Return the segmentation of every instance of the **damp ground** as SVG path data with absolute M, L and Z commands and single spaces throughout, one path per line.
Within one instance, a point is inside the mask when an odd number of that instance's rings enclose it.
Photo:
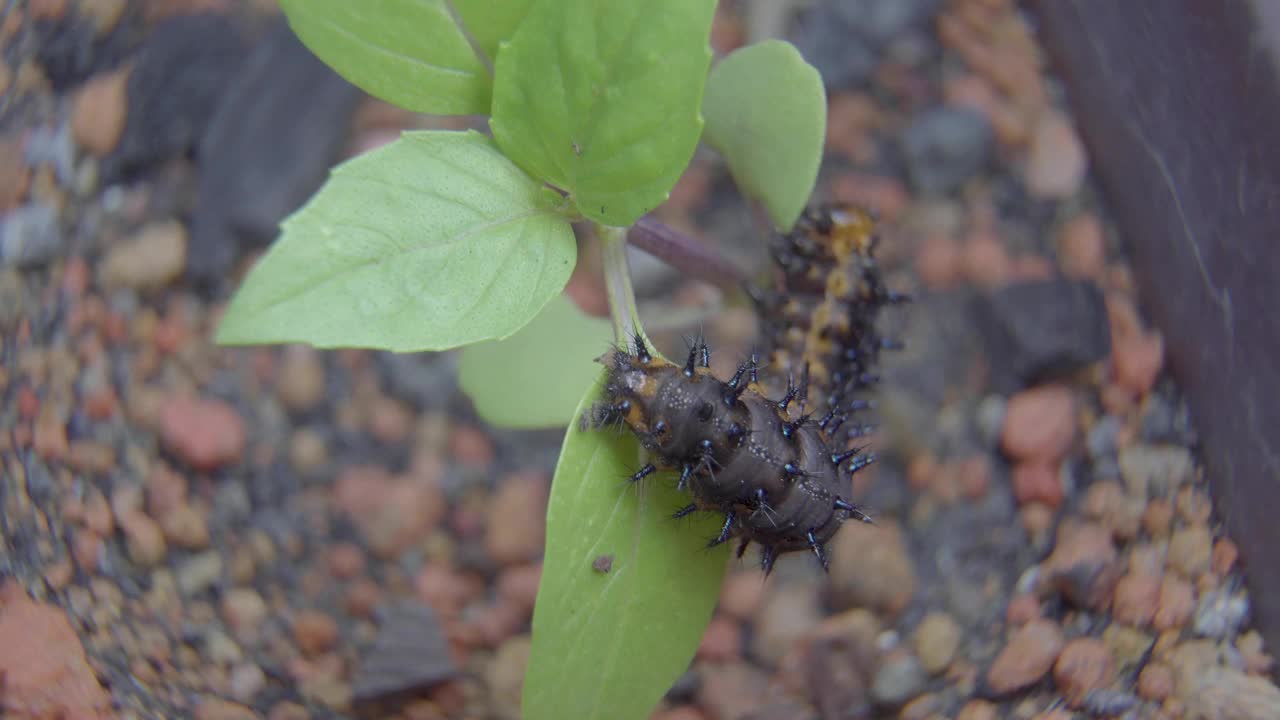
M 270 1 L 35 0 L 6 4 L 0 38 L 0 436 L 3 552 L 0 556 L 0 698 L 6 717 L 233 718 L 516 718 L 539 572 L 545 501 L 562 433 L 505 431 L 486 426 L 457 387 L 455 357 L 283 347 L 220 349 L 209 341 L 227 297 L 283 216 L 314 190 L 332 161 L 380 145 L 401 129 L 446 126 L 366 99 L 321 67 L 282 30 Z M 1215 513 L 1191 418 L 1165 368 L 1161 334 L 1144 322 L 1119 233 L 1089 175 L 1089 159 L 1027 17 L 1001 0 L 867 0 L 843 3 L 722 2 L 712 42 L 719 53 L 769 35 L 793 39 L 829 82 L 828 150 L 818 197 L 873 206 L 883 217 L 882 261 L 893 289 L 914 293 L 916 302 L 883 318 L 907 348 L 884 357 L 874 440 L 882 461 L 857 476 L 856 492 L 878 523 L 841 531 L 827 577 L 804 555 L 788 556 L 765 582 L 750 556 L 730 566 L 723 597 L 694 661 L 655 714 L 665 720 L 896 718 L 907 720 L 1278 717 L 1272 658 L 1250 621 L 1245 566 Z M 713 244 L 745 269 L 765 268 L 767 235 L 714 154 L 701 152 L 659 215 Z M 705 329 L 725 372 L 753 341 L 757 321 L 748 308 L 637 253 L 635 282 L 647 308 L 682 308 L 691 323 L 655 331 L 656 340 L 677 348 L 680 334 Z M 598 284 L 579 276 L 573 296 L 598 309 Z

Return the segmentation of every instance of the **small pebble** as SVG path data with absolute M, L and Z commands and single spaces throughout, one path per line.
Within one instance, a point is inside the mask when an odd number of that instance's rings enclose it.
M 1234 542 L 1228 538 L 1222 537 L 1215 541 L 1212 552 L 1211 563 L 1212 571 L 1220 575 L 1225 575 L 1233 569 L 1238 557 L 1238 549 Z
M 255 638 L 262 622 L 266 619 L 268 612 L 266 603 L 260 594 L 252 588 L 232 588 L 227 591 L 222 601 L 221 610 L 223 620 L 236 636 L 243 641 Z
M 208 697 L 199 700 L 193 716 L 195 720 L 257 720 L 258 716 L 253 710 L 241 704 L 215 697 Z
M 1163 369 L 1164 355 L 1164 340 L 1159 332 L 1145 332 L 1138 335 L 1113 340 L 1112 362 L 1117 382 L 1136 396 L 1143 396 L 1150 392 Z
M 1107 648 L 1101 640 L 1094 638 L 1078 638 L 1072 640 L 1065 645 L 1054 666 L 1053 673 L 1056 685 L 1073 707 L 1079 707 L 1090 693 L 1109 685 L 1115 680 L 1115 668 Z
M 247 442 L 244 421 L 237 411 L 222 400 L 194 397 L 183 394 L 169 396 L 160 409 L 160 432 L 166 447 L 196 470 L 209 471 L 237 461 L 241 458 Z
M 823 620 L 816 593 L 811 586 L 800 584 L 774 586 L 765 596 L 756 614 L 752 628 L 751 643 L 752 655 L 768 666 L 776 666 L 797 642 L 818 627 Z
M 166 545 L 162 529 L 150 517 L 139 511 L 134 511 L 123 516 L 120 522 L 121 528 L 125 536 L 127 549 L 130 559 L 135 563 L 144 567 L 150 567 L 158 564 L 164 559 L 166 552 Z
M 290 437 L 289 450 L 289 458 L 291 466 L 298 474 L 304 477 L 313 477 L 329 463 L 328 445 L 320 434 L 314 430 L 305 427 L 295 430 Z
M 914 637 L 914 647 L 923 668 L 930 674 L 938 674 L 945 670 L 954 658 L 959 647 L 962 634 L 960 627 L 947 613 L 935 612 L 927 615 L 917 628 Z
M 77 93 L 72 104 L 71 131 L 76 143 L 95 156 L 102 157 L 114 150 L 124 130 L 127 108 L 126 87 L 130 68 L 125 68 L 98 75 L 90 79 Z
M 1144 510 L 1141 521 L 1143 530 L 1152 537 L 1157 539 L 1166 537 L 1171 529 L 1174 513 L 1173 505 L 1166 498 L 1157 498 L 1149 501 Z
M 912 654 L 903 652 L 894 654 L 881 664 L 874 677 L 871 688 L 871 695 L 878 703 L 895 706 L 901 705 L 922 692 L 927 681 L 927 676 L 918 659 Z
M 1009 399 L 1006 409 L 1002 434 L 1002 449 L 1015 459 L 1055 462 L 1061 459 L 1066 453 L 1074 439 L 1076 430 L 1075 402 L 1071 389 L 1060 385 L 1048 385 L 1018 393 Z
M 1187 524 L 1195 526 L 1203 526 L 1207 524 L 1212 513 L 1212 502 L 1205 491 L 1193 487 L 1184 487 L 1178 490 L 1175 500 L 1175 504 L 1178 514 Z
M 531 643 L 530 638 L 526 635 L 508 639 L 498 649 L 492 661 L 486 668 L 484 677 L 492 709 L 500 720 L 517 720 L 521 717 L 520 708 L 521 691 L 527 666 Z
M 1059 261 L 1064 273 L 1072 277 L 1087 278 L 1100 278 L 1105 270 L 1106 256 L 1105 240 L 1102 223 L 1097 214 L 1090 212 L 1085 212 L 1070 219 L 1060 228 L 1057 240 Z
M 275 385 L 277 396 L 285 407 L 291 411 L 301 413 L 310 411 L 320 404 L 323 399 L 326 388 L 326 371 L 322 360 L 318 351 L 308 346 L 292 345 L 285 349 Z
M 541 563 L 505 568 L 497 581 L 497 593 L 500 599 L 508 603 L 523 613 L 530 614 L 533 610 L 541 578 L 542 567 Z
M 229 687 L 231 696 L 235 699 L 242 702 L 250 702 L 266 685 L 266 674 L 257 664 L 247 663 L 238 665 L 231 669 L 229 676 Z
M 761 573 L 753 571 L 742 571 L 729 574 L 723 583 L 719 603 L 719 609 L 729 616 L 738 620 L 748 620 L 755 615 L 764 595 L 765 583 Z
M 33 202 L 8 211 L 0 216 L 0 266 L 14 265 L 20 268 L 37 266 L 52 260 L 62 249 L 63 235 L 59 227 L 57 208 L 42 202 Z
M 917 272 L 926 286 L 933 290 L 944 291 L 957 285 L 961 278 L 962 269 L 961 258 L 961 246 L 953 237 L 943 234 L 934 234 L 925 238 L 920 244 L 917 250 L 916 264 Z
M 1169 497 L 1175 488 L 1188 484 L 1193 476 L 1194 464 L 1189 450 L 1183 447 L 1143 445 L 1135 445 L 1121 450 L 1119 460 L 1122 478 L 1130 495 L 1141 499 Z
M 1055 510 L 1063 501 L 1063 489 L 1059 473 L 1056 467 L 1047 463 L 1035 461 L 1019 462 L 1013 469 L 1012 480 L 1015 497 L 1019 504 L 1039 503 Z
M 906 608 L 916 591 L 918 582 L 913 561 L 907 548 L 905 534 L 901 527 L 890 519 L 878 519 L 876 525 L 846 524 L 833 540 L 830 550 L 830 585 L 838 608 L 867 607 L 889 614 L 895 614 Z
M 365 564 L 363 553 L 359 547 L 353 543 L 342 542 L 334 545 L 329 552 L 329 565 L 331 573 L 338 579 L 351 579 L 363 572 Z
M 1189 622 L 1196 608 L 1194 589 L 1186 580 L 1167 574 L 1162 581 L 1160 594 L 1152 621 L 1153 627 L 1159 631 L 1179 629 Z
M 308 710 L 303 706 L 297 703 L 289 701 L 282 701 L 273 705 L 269 711 L 267 716 L 267 720 L 310 720 L 311 716 Z
M 998 714 L 995 705 L 985 700 L 970 700 L 960 709 L 959 714 L 956 716 L 956 720 L 997 720 Z
M 1138 677 L 1137 686 L 1138 694 L 1145 699 L 1160 703 L 1172 694 L 1174 679 L 1172 671 L 1167 665 L 1159 662 L 1151 662 L 1144 667 Z
M 490 556 L 499 564 L 506 565 L 524 563 L 541 556 L 544 542 L 546 506 L 549 483 L 544 474 L 537 472 L 511 474 L 502 482 L 490 502 L 487 511 L 485 546 Z
M 223 559 L 217 550 L 211 550 L 186 558 L 178 567 L 175 574 L 178 587 L 184 596 L 191 597 L 199 594 L 213 587 L 221 578 L 223 567 Z
M 493 442 L 482 430 L 473 426 L 461 425 L 453 427 L 449 440 L 450 453 L 460 463 L 478 468 L 486 468 L 493 462 L 494 452 Z
M 1035 196 L 1046 198 L 1070 198 L 1078 192 L 1084 180 L 1088 162 L 1083 145 L 1069 119 L 1059 111 L 1049 111 L 1043 115 L 1033 131 L 1025 172 L 1025 179 L 1028 190 Z
M 987 684 L 1000 696 L 1030 686 L 1050 671 L 1062 650 L 1064 643 L 1062 633 L 1056 623 L 1048 620 L 1035 620 L 1014 631 L 1007 643 L 995 659 L 986 676 Z
M 965 240 L 962 262 L 965 275 L 975 286 L 987 288 L 997 288 L 1008 283 L 1014 271 L 1014 266 L 1003 241 L 993 233 L 981 232 L 972 235 Z
M 318 655 L 327 651 L 333 647 L 338 637 L 338 626 L 332 617 L 325 613 L 315 610 L 304 610 L 295 617 L 292 627 L 295 641 L 303 652 L 310 656 Z
M 180 276 L 185 266 L 186 260 L 187 234 L 184 226 L 175 219 L 150 224 L 142 229 L 138 234 L 111 247 L 99 266 L 98 273 L 99 282 L 107 289 L 129 288 L 139 291 L 152 291 L 164 288 Z
M 1237 634 L 1249 614 L 1249 602 L 1242 593 L 1232 593 L 1223 588 L 1203 594 L 1199 601 L 1192 625 L 1195 632 L 1201 636 L 1227 640 Z
M 1192 581 L 1209 570 L 1212 557 L 1212 537 L 1210 531 L 1202 526 L 1183 528 L 1174 532 L 1170 540 L 1168 558 L 1169 567 Z
M 707 626 L 696 652 L 696 657 L 701 660 L 711 662 L 725 662 L 733 660 L 740 655 L 742 639 L 741 625 L 736 621 L 723 615 L 717 615 Z
M 1136 574 L 1131 572 L 1123 577 L 1115 586 L 1112 611 L 1114 619 L 1119 622 L 1140 627 L 1149 624 L 1154 616 L 1161 589 L 1161 577 L 1147 574 Z
M 206 516 L 188 504 L 184 503 L 163 516 L 161 525 L 167 541 L 174 546 L 188 550 L 203 550 L 209 546 L 210 538 L 210 533 Z
M 1059 528 L 1053 552 L 1043 563 L 1044 576 L 1042 582 L 1056 590 L 1078 606 L 1101 609 L 1110 603 L 1112 589 L 1120 577 L 1122 568 L 1109 531 L 1097 523 L 1074 523 L 1064 522 Z

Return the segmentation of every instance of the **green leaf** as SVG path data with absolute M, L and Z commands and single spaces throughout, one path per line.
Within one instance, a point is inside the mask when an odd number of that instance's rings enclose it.
M 422 131 L 406 133 L 393 143 L 336 166 L 322 190 L 283 224 L 283 234 L 256 264 L 226 310 L 215 340 L 222 344 L 308 343 L 321 347 L 370 347 L 404 352 L 447 349 L 482 340 L 507 337 L 531 320 L 565 286 L 576 261 L 576 242 L 570 226 L 551 203 L 544 187 L 515 167 L 487 137 L 475 132 Z
M 553 0 L 536 3 L 497 59 L 491 126 L 495 138 L 506 153 L 529 173 L 569 192 L 583 215 L 608 226 L 627 226 L 665 200 L 692 157 L 702 129 L 700 105 L 711 56 L 708 40 L 716 0 L 652 0 L 643 3 L 612 0 Z
M 535 0 L 451 0 L 453 5 L 467 30 L 490 60 L 496 57 L 501 42 L 510 38 L 528 13 Z
M 472 399 L 481 417 L 495 425 L 517 428 L 565 427 L 572 420 L 580 398 L 594 380 L 598 366 L 594 359 L 608 351 L 612 337 L 612 323 L 583 314 L 564 294 L 552 299 L 532 322 L 507 339 L 469 345 L 461 351 L 459 361 L 459 381 L 462 388 Z
M 492 90 L 491 60 L 478 54 L 445 0 L 281 0 L 281 6 L 294 32 L 312 52 L 350 82 L 380 99 L 416 112 L 442 114 L 488 114 Z M 480 46 L 495 49 L 503 33 L 513 31 L 531 1 L 491 2 L 494 7 L 475 15 L 475 20 L 493 24 L 474 34 L 485 39 Z M 460 1 L 459 14 L 466 18 L 474 1 Z
M 769 40 L 738 49 L 716 64 L 709 76 L 703 104 L 707 142 L 725 157 L 731 172 L 743 192 L 763 203 L 777 230 L 790 231 L 813 192 L 822 156 L 826 129 L 826 96 L 821 76 L 789 42 Z
M 634 487 L 627 480 L 641 463 L 638 443 L 632 434 L 580 428 L 576 420 L 568 431 L 553 482 L 547 515 L 546 551 L 533 620 L 532 647 L 523 688 L 522 709 L 525 720 L 644 719 L 690 663 L 714 609 L 727 566 L 727 544 L 708 551 L 704 543 L 719 532 L 717 518 L 697 516 L 674 522 L 669 515 L 689 500 L 676 490 L 672 473 L 654 474 Z M 605 380 L 603 371 L 578 408 L 581 416 L 599 397 Z M 608 573 L 593 571 L 593 564 L 600 556 L 613 556 Z

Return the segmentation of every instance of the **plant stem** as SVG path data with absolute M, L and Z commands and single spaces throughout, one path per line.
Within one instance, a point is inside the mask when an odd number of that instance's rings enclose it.
M 663 260 L 674 267 L 694 277 L 729 291 L 740 289 L 745 279 L 736 267 L 695 239 L 663 223 L 652 216 L 647 215 L 640 218 L 630 229 L 627 236 L 628 240 L 637 247 Z
M 610 312 L 614 327 L 615 341 L 620 347 L 628 348 L 637 333 L 643 337 L 626 254 L 627 228 L 596 225 L 595 230 L 601 244 L 602 254 L 602 266 Z

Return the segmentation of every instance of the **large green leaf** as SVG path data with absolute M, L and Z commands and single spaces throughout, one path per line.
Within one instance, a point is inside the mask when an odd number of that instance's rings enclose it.
M 488 138 L 475 132 L 424 131 L 407 133 L 393 143 L 343 163 L 334 170 L 322 190 L 283 224 L 283 235 L 256 264 L 226 310 L 216 338 L 223 344 L 308 343 L 321 347 L 371 347 L 403 352 L 447 349 L 482 340 L 507 337 L 531 320 L 565 286 L 576 261 L 576 243 L 569 223 L 556 211 L 555 196 L 512 164 Z
M 281 0 L 281 6 L 294 32 L 313 53 L 349 81 L 374 96 L 416 112 L 443 114 L 488 114 L 492 88 L 491 58 L 499 43 L 513 31 L 533 0 L 453 0 L 465 28 L 454 15 L 447 0 Z M 478 54 L 466 35 L 470 32 L 488 58 Z
M 630 433 L 580 428 L 576 420 L 569 428 L 553 482 L 547 516 L 546 552 L 533 621 L 532 648 L 523 689 L 523 715 L 526 720 L 643 720 L 690 663 L 715 607 L 727 564 L 727 544 L 708 551 L 704 543 L 718 532 L 718 518 L 699 516 L 675 522 L 669 516 L 689 500 L 676 491 L 671 473 L 654 474 L 634 487 L 627 480 L 641 463 L 639 445 Z M 578 408 L 581 415 L 599 398 L 604 379 L 603 371 Z M 613 556 L 608 572 L 597 572 L 592 565 L 603 556 Z
M 812 194 L 823 153 L 826 128 L 826 96 L 821 76 L 789 42 L 769 40 L 736 50 L 715 65 L 708 79 L 702 108 L 706 119 L 705 138 L 725 157 L 733 177 L 744 192 L 763 203 L 777 229 L 790 231 Z
M 650 0 L 644 3 L 615 0 L 546 0 L 536 3 L 497 58 L 491 125 L 495 138 L 507 154 L 532 175 L 570 192 L 582 214 L 603 224 L 626 227 L 663 201 L 693 156 L 702 128 L 700 106 L 711 55 L 708 40 L 716 0 Z
M 516 428 L 564 427 L 570 423 L 582 395 L 594 380 L 598 369 L 595 359 L 608 350 L 612 336 L 612 323 L 583 314 L 563 293 L 549 302 L 534 320 L 507 339 L 469 345 L 461 351 L 459 361 L 459 381 L 462 388 L 472 399 L 480 415 L 491 424 Z

